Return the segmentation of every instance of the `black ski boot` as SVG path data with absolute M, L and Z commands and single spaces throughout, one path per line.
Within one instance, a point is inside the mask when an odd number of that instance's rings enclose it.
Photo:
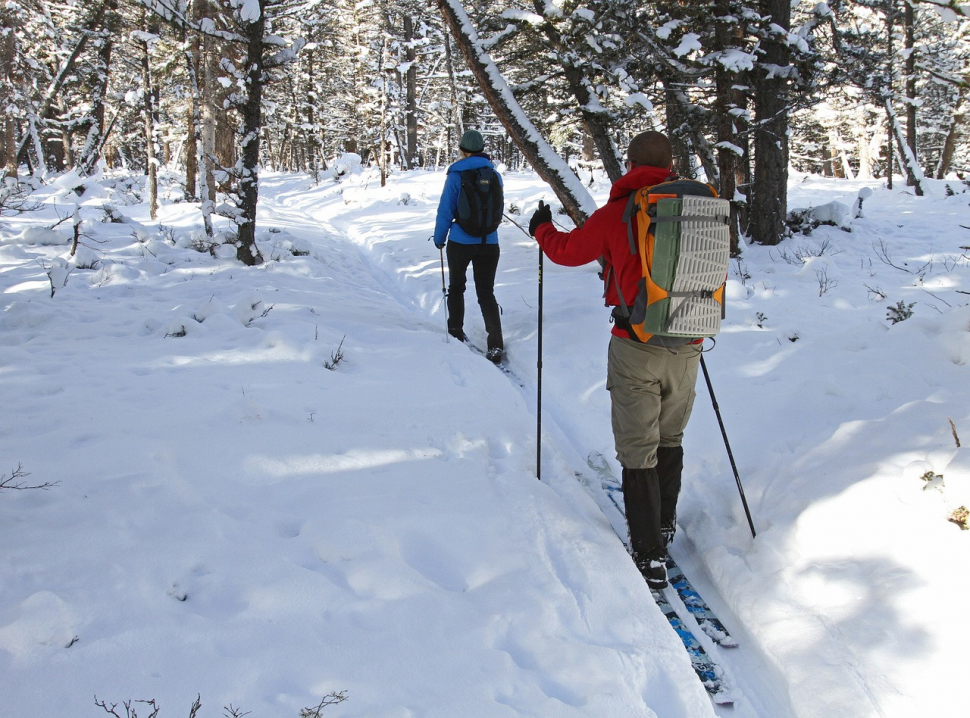
M 683 458 L 684 453 L 681 445 L 674 447 L 659 447 L 657 451 L 657 468 L 660 502 L 660 525 L 664 546 L 669 546 L 672 542 L 676 532 L 677 504 L 682 482 Z
M 622 486 L 631 546 L 634 561 L 652 590 L 659 590 L 667 587 L 666 566 L 666 551 L 661 531 L 660 510 L 660 491 L 658 475 L 656 468 L 642 469 L 624 469 L 622 473 Z

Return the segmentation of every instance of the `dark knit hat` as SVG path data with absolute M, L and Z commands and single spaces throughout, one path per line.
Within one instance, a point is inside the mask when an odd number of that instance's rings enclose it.
M 484 141 L 482 135 L 476 130 L 468 129 L 463 135 L 459 144 L 460 149 L 468 153 L 477 153 L 484 151 Z

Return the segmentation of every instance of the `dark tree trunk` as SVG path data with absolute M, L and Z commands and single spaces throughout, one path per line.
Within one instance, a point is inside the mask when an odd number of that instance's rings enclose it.
M 769 245 L 778 244 L 786 234 L 788 164 L 789 154 L 788 124 L 789 104 L 789 80 L 776 71 L 790 66 L 790 51 L 783 39 L 769 30 L 762 42 L 763 54 L 754 73 L 755 132 L 754 137 L 755 171 L 751 195 L 748 233 L 754 242 Z M 771 23 L 787 31 L 790 27 L 790 0 L 762 0 L 760 7 L 762 16 L 770 16 Z
M 739 205 L 735 199 L 738 189 L 739 167 L 747 158 L 743 156 L 741 133 L 739 125 L 743 120 L 735 110 L 743 110 L 745 106 L 744 93 L 737 88 L 743 84 L 737 73 L 726 68 L 720 63 L 715 64 L 715 83 L 716 91 L 715 112 L 717 120 L 718 160 L 718 192 L 721 197 L 731 202 L 730 243 L 732 256 L 737 256 L 739 249 Z M 731 17 L 732 0 L 717 0 L 714 11 L 715 17 L 715 33 L 716 51 L 725 51 L 740 44 L 737 22 L 727 22 L 725 18 Z
M 258 170 L 260 146 L 265 18 L 265 2 L 260 0 L 260 13 L 258 18 L 243 26 L 247 40 L 247 51 L 245 60 L 247 93 L 245 104 L 240 108 L 242 114 L 241 173 L 238 182 L 239 208 L 242 214 L 238 226 L 237 257 L 244 265 L 253 266 L 264 262 L 255 242 L 258 195 Z
M 108 130 L 105 120 L 106 114 L 105 103 L 110 73 L 114 38 L 118 35 L 123 20 L 117 11 L 117 0 L 108 0 L 105 4 L 107 9 L 101 47 L 98 52 L 98 61 L 97 66 L 102 75 L 99 83 L 94 89 L 91 100 L 92 110 L 92 121 L 88 127 L 86 141 L 81 155 L 78 159 L 78 169 L 82 175 L 90 174 L 101 155 L 101 150 L 107 138 Z
M 154 83 L 151 68 L 149 41 L 145 41 L 143 45 L 142 68 L 142 79 L 144 98 L 143 110 L 146 140 L 146 165 L 148 200 L 150 216 L 153 220 L 157 218 L 158 204 L 158 185 L 157 174 L 158 160 L 157 156 L 158 150 L 157 142 L 158 138 L 158 90 Z M 152 28 L 146 28 L 151 33 Z
M 413 168 L 418 165 L 418 122 L 417 99 L 417 54 L 413 45 L 414 35 L 414 20 L 409 16 L 404 16 L 404 34 L 406 42 L 406 60 L 409 64 L 408 69 L 404 74 L 405 96 L 405 115 L 406 143 L 405 152 L 408 167 Z
M 906 73 L 905 85 L 906 97 L 906 115 L 907 119 L 906 134 L 906 141 L 914 157 L 919 161 L 917 129 L 917 107 L 916 100 L 917 92 L 915 34 L 915 10 L 912 2 L 904 2 L 904 39 L 906 51 L 905 67 Z M 908 185 L 915 186 L 915 178 L 908 177 Z
M 10 12 L 5 9 L 0 11 L 1 26 L 7 30 L 0 39 L 0 67 L 2 67 L 3 86 L 6 90 L 11 91 L 9 96 L 6 91 L 0 101 L 5 106 L 13 103 L 12 89 L 20 84 L 16 74 L 16 60 L 18 45 L 16 29 L 17 17 L 15 12 Z M 18 176 L 18 168 L 17 125 L 14 113 L 5 113 L 2 150 L 3 154 L 4 176 L 16 180 Z
M 923 175 L 912 148 L 908 145 L 904 131 L 900 125 L 893 106 L 892 97 L 887 95 L 884 99 L 884 108 L 887 114 L 891 139 L 890 148 L 894 140 L 899 153 L 899 160 L 907 179 L 907 185 L 914 187 L 916 196 L 924 196 L 922 184 Z M 890 173 L 893 168 L 890 164 Z
M 943 179 L 949 170 L 956 150 L 957 144 L 961 136 L 965 120 L 965 114 L 962 108 L 964 102 L 965 90 L 960 87 L 958 98 L 953 110 L 950 126 L 941 153 L 936 171 L 936 179 Z

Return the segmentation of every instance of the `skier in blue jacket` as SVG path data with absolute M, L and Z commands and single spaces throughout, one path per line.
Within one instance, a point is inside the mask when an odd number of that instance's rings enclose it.
M 487 357 L 498 364 L 505 354 L 499 307 L 494 294 L 494 283 L 500 254 L 497 229 L 479 236 L 467 233 L 457 222 L 460 195 L 462 190 L 462 171 L 487 167 L 494 170 L 494 166 L 484 150 L 483 136 L 475 130 L 467 130 L 462 136 L 459 146 L 463 158 L 448 167 L 445 185 L 439 203 L 433 239 L 436 247 L 440 249 L 446 246 L 449 270 L 449 287 L 447 301 L 449 334 L 463 341 L 467 340 L 463 330 L 464 314 L 464 296 L 467 267 L 472 264 L 474 282 L 487 333 Z M 502 184 L 501 176 L 495 172 L 500 188 Z M 497 220 L 502 219 L 500 210 Z

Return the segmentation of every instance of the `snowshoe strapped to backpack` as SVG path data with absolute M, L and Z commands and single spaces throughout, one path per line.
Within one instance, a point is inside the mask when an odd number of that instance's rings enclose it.
M 678 179 L 643 188 L 632 194 L 622 218 L 627 225 L 631 253 L 640 257 L 643 274 L 632 307 L 627 304 L 617 283 L 620 305 L 614 309 L 614 318 L 618 326 L 627 330 L 633 338 L 645 343 L 655 336 L 699 339 L 716 335 L 724 314 L 724 292 L 730 252 L 730 202 L 718 198 L 712 186 L 693 180 Z
M 455 219 L 460 228 L 470 236 L 481 237 L 483 245 L 488 235 L 496 231 L 501 222 L 504 209 L 504 198 L 502 185 L 497 173 L 493 168 L 488 166 L 461 171 L 461 186 L 458 199 Z

